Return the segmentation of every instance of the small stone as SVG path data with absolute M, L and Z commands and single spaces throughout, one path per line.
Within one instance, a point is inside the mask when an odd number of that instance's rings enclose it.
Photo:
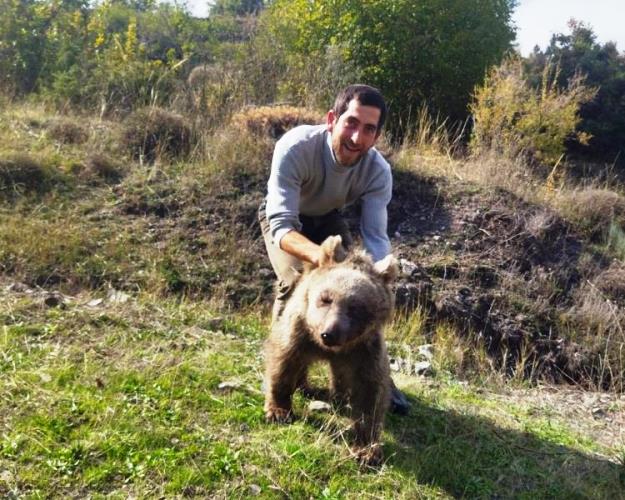
M 591 411 L 592 414 L 595 419 L 600 419 L 605 418 L 607 414 L 606 413 L 604 409 L 599 407 L 593 407 Z
M 418 354 L 424 358 L 426 359 L 424 360 L 431 361 L 433 358 L 433 345 L 431 344 L 423 344 L 425 345 L 420 345 L 418 348 Z
M 19 282 L 14 282 L 16 283 L 13 283 L 7 287 L 7 291 L 11 292 L 22 293 L 27 293 L 31 291 L 31 290 L 28 286 L 23 283 Z
M 432 374 L 432 366 L 430 362 L 428 361 L 423 361 L 421 362 L 416 362 L 414 365 L 414 371 L 416 375 L 425 376 L 433 375 Z
M 331 406 L 329 403 L 322 401 L 316 400 L 314 400 L 309 403 L 308 408 L 310 411 L 315 412 L 327 412 L 331 411 Z
M 251 484 L 249 487 L 250 493 L 251 495 L 256 496 L 260 495 L 262 491 L 261 487 L 260 486 L 255 484 Z
M 87 304 L 88 307 L 95 307 L 93 308 L 100 306 L 104 301 L 104 299 L 100 298 L 96 299 L 94 299 L 90 300 Z
M 44 304 L 48 307 L 62 307 L 64 304 L 63 296 L 59 293 L 54 292 L 44 295 Z
M 401 369 L 401 365 L 399 361 L 399 360 L 392 358 L 389 363 L 390 365 L 390 369 L 395 372 L 399 372 Z
M 121 304 L 127 303 L 130 298 L 129 295 L 121 291 L 111 289 L 108 294 L 108 298 L 109 302 Z
M 223 381 L 225 382 L 221 382 L 218 386 L 218 390 L 222 391 L 223 392 L 230 392 L 234 390 L 240 389 L 242 386 L 241 382 L 237 381 Z

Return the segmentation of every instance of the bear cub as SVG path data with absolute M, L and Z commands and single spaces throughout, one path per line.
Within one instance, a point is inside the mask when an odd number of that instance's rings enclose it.
M 318 267 L 306 267 L 284 309 L 282 314 L 273 325 L 266 343 L 265 403 L 264 407 L 266 419 L 273 422 L 289 422 L 292 417 L 292 395 L 297 388 L 306 385 L 307 369 L 311 363 L 322 360 L 330 364 L 330 392 L 336 400 L 350 404 L 355 434 L 355 455 L 362 464 L 379 465 L 383 458 L 380 441 L 383 422 L 390 400 L 390 378 L 388 357 L 382 331 L 385 324 L 391 319 L 395 298 L 390 287 L 398 272 L 397 263 L 391 255 L 374 264 L 364 252 L 358 251 L 346 256 L 339 236 L 331 236 L 322 243 L 323 257 Z

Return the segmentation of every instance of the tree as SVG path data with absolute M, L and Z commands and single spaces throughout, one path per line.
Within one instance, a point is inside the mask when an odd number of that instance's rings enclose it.
M 264 8 L 264 0 L 215 0 L 210 9 L 210 15 L 230 15 L 234 16 L 257 15 Z
M 277 0 L 269 6 L 267 13 L 268 29 L 282 49 L 288 66 L 304 71 L 313 64 L 322 62 L 329 50 L 339 51 L 344 62 L 356 67 L 355 73 L 364 81 L 380 88 L 388 99 L 392 109 L 391 127 L 398 131 L 410 121 L 420 107 L 426 104 L 436 112 L 453 120 L 462 119 L 467 116 L 467 107 L 473 87 L 482 80 L 488 67 L 499 62 L 509 48 L 515 36 L 510 20 L 515 0 L 336 0 L 320 2 L 305 0 Z
M 625 164 L 625 98 L 625 56 L 619 54 L 614 43 L 598 44 L 593 30 L 582 22 L 573 20 L 569 22 L 570 34 L 555 34 L 544 53 L 537 49 L 527 60 L 526 64 L 530 72 L 534 75 L 533 84 L 537 86 L 537 78 L 548 64 L 556 64 L 559 68 L 558 86 L 563 89 L 580 73 L 585 75 L 586 84 L 599 89 L 595 98 L 582 106 L 580 111 L 581 121 L 579 127 L 592 135 L 588 148 L 580 149 L 574 142 L 568 145 L 571 152 L 582 153 L 601 159 L 612 161 L 616 158 Z

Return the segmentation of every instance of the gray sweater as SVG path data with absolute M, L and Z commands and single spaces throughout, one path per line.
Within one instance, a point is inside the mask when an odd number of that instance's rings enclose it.
M 337 163 L 331 145 L 331 136 L 325 125 L 313 126 L 303 125 L 290 130 L 276 143 L 268 186 L 266 213 L 274 243 L 278 245 L 282 237 L 291 230 L 301 231 L 302 226 L 299 220 L 299 214 L 310 216 L 324 215 L 335 209 L 340 209 L 358 200 L 362 202 L 360 228 L 365 248 L 376 261 L 388 255 L 391 249 L 387 231 L 387 206 L 390 201 L 392 192 L 392 178 L 390 166 L 374 147 L 356 164 L 346 168 Z

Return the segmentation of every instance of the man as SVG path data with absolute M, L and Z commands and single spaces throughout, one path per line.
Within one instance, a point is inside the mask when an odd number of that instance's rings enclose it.
M 377 89 L 366 85 L 350 85 L 338 95 L 332 109 L 327 113 L 325 125 L 296 127 L 288 132 L 277 142 L 274 152 L 266 199 L 259 211 L 259 218 L 269 258 L 278 278 L 278 291 L 274 305 L 273 316 L 274 320 L 279 316 L 291 292 L 303 262 L 317 264 L 321 256 L 320 243 L 330 235 L 341 235 L 346 250 L 353 243 L 348 227 L 338 211 L 357 201 L 361 202 L 360 229 L 364 246 L 375 262 L 390 253 L 391 247 L 387 232 L 387 206 L 392 196 L 392 178 L 390 166 L 378 151 L 373 147 L 380 135 L 387 115 L 387 108 L 382 95 Z M 399 413 L 407 413 L 409 404 L 403 395 L 393 386 L 391 409 Z

